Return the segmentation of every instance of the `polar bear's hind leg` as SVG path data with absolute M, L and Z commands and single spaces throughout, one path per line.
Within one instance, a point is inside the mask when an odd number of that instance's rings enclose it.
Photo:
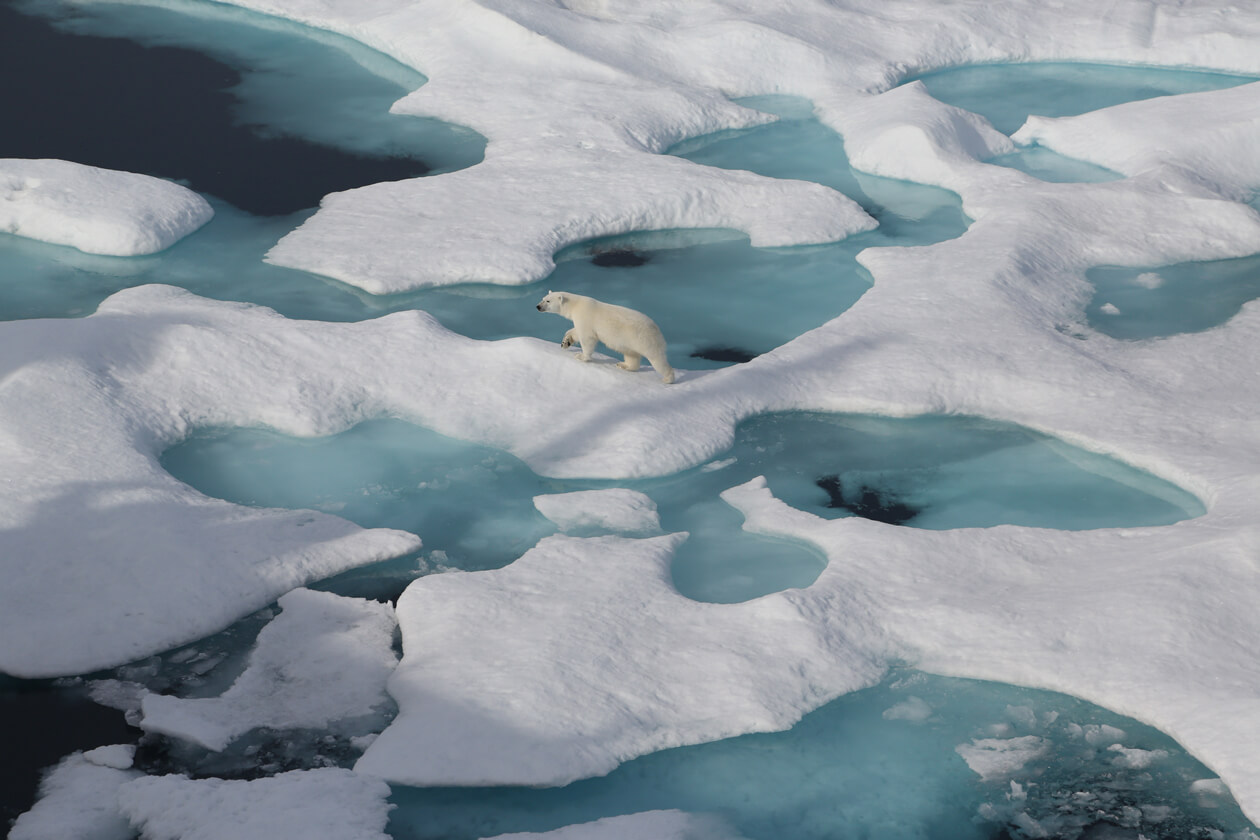
M 617 364 L 618 367 L 631 372 L 639 370 L 642 359 L 641 355 L 627 350 L 624 354 L 624 361 Z

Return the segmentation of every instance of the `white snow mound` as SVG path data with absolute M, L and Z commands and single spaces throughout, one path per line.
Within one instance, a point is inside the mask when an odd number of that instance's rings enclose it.
M 214 216 L 210 204 L 198 194 L 174 183 L 145 175 L 107 170 L 66 161 L 47 159 L 33 160 L 0 158 L 0 231 L 55 244 L 71 246 L 86 253 L 115 256 L 138 256 L 162 251 L 207 223 Z

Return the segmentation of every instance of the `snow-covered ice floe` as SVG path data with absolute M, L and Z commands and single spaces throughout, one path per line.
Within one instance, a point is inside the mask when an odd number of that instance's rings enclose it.
M 620 488 L 535 496 L 534 503 L 539 512 L 565 532 L 587 529 L 599 529 L 622 533 L 643 533 L 659 531 L 660 525 L 655 502 L 644 493 Z
M 391 805 L 387 801 L 390 789 L 384 782 L 337 768 L 293 771 L 254 781 L 188 778 L 182 775 L 147 776 L 131 767 L 131 747 L 116 745 L 70 755 L 49 772 L 41 786 L 42 797 L 35 807 L 17 819 L 9 836 L 13 840 L 61 840 L 71 837 L 87 840 L 129 840 L 137 836 L 162 840 L 196 837 L 206 840 L 273 840 L 277 837 L 292 836 L 388 840 L 385 830 Z
M 262 630 L 245 671 L 221 697 L 183 699 L 167 695 L 149 694 L 142 698 L 143 729 L 180 737 L 218 751 L 235 738 L 257 727 L 323 729 L 343 721 L 372 716 L 389 703 L 384 683 L 398 662 L 392 646 L 396 623 L 391 605 L 304 589 L 295 590 L 278 599 L 283 612 Z
M 160 252 L 207 223 L 214 214 L 210 204 L 198 194 L 177 184 L 149 176 L 108 170 L 60 160 L 0 159 L 0 231 L 55 244 L 70 246 L 87 253 L 114 256 L 136 256 Z
M 872 224 L 851 200 L 817 187 L 704 169 L 656 155 L 676 139 L 765 120 L 726 97 L 775 92 L 809 97 L 859 169 L 954 189 L 974 222 L 964 236 L 929 247 L 870 249 L 859 257 L 875 286 L 839 318 L 743 365 L 712 372 L 682 371 L 674 387 L 603 364 L 577 365 L 557 346 L 530 339 L 471 342 L 418 312 L 353 325 L 287 321 L 270 312 L 153 286 L 115 294 L 87 319 L 0 326 L 0 524 L 0 668 L 19 675 L 77 674 L 192 641 L 314 579 L 418 548 L 415 535 L 360 528 L 327 515 L 241 508 L 201 497 L 160 470 L 157 454 L 198 427 L 265 425 L 296 435 L 328 434 L 370 417 L 394 416 L 512 451 L 542 474 L 620 479 L 679 471 L 721 455 L 741 418 L 792 409 L 892 414 L 957 413 L 1021 424 L 1144 468 L 1199 495 L 1208 513 L 1171 526 L 1072 533 L 1010 526 L 929 533 L 852 518 L 826 522 L 785 506 L 757 481 L 726 492 L 753 530 L 812 542 L 830 561 L 814 585 L 739 604 L 690 603 L 669 586 L 668 560 L 682 536 L 549 538 L 507 569 L 421 577 L 398 603 L 405 655 L 389 686 L 402 712 L 359 761 L 362 774 L 320 775 L 370 800 L 380 794 L 365 774 L 411 784 L 556 783 L 602 772 L 644 751 L 790 725 L 827 699 L 875 682 L 894 659 L 934 672 L 1058 689 L 1163 728 L 1224 779 L 1251 820 L 1260 817 L 1260 528 L 1254 513 L 1260 490 L 1260 306 L 1253 301 L 1220 328 L 1155 341 L 1117 342 L 1083 325 L 1088 268 L 1230 258 L 1260 252 L 1260 213 L 1239 200 L 1260 189 L 1252 85 L 1231 93 L 1159 98 L 1132 106 L 1132 133 L 1103 114 L 1029 123 L 1017 136 L 1087 160 L 1079 138 L 1119 131 L 1124 150 L 1101 141 L 1094 160 L 1132 175 L 1109 183 L 1053 184 L 982 162 L 1015 146 L 978 116 L 935 102 L 921 85 L 891 87 L 908 73 L 980 61 L 1081 60 L 1193 66 L 1260 74 L 1260 9 L 1118 0 L 1101 16 L 1093 2 L 882 2 L 875 11 L 806 2 L 777 4 L 514 0 L 243 0 L 238 4 L 343 32 L 422 70 L 431 81 L 395 107 L 469 125 L 489 138 L 485 162 L 462 172 L 341 193 L 272 251 L 270 259 L 381 292 L 469 280 L 525 284 L 546 274 L 555 249 L 590 235 L 697 224 L 741 227 L 762 245 L 840 238 Z M 256 795 L 246 785 L 164 778 L 127 782 L 122 810 L 150 836 L 177 836 L 186 824 L 170 797 L 229 814 Z M 293 777 L 257 781 L 257 796 L 286 793 Z

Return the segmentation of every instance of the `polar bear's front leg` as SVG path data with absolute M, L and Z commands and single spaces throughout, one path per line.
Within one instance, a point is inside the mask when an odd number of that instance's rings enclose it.
M 569 329 L 563 337 L 560 345 L 562 349 L 566 349 L 572 346 L 577 340 L 575 329 Z
M 580 346 L 580 351 L 576 357 L 579 361 L 588 362 L 597 346 L 599 340 L 593 335 L 580 333 L 575 329 L 569 331 L 575 335 L 573 337 Z

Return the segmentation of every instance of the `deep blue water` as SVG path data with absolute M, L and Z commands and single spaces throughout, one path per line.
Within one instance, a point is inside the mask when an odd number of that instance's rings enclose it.
M 0 125 L 0 157 L 58 157 L 177 179 L 212 197 L 217 218 L 164 254 L 134 259 L 104 258 L 0 235 L 0 318 L 82 316 L 115 290 L 149 282 L 175 283 L 209 297 L 263 303 L 290 317 L 353 321 L 404 308 L 426 308 L 454 330 L 479 338 L 533 335 L 558 341 L 564 324 L 532 309 L 544 288 L 562 286 L 641 308 L 669 288 L 671 307 L 656 312 L 679 368 L 739 363 L 827 321 L 854 303 L 871 283 L 854 258 L 863 247 L 925 244 L 960 235 L 968 223 L 950 192 L 853 172 L 837 136 L 817 123 L 801 103 L 768 96 L 748 103 L 784 115 L 776 125 L 691 140 L 671 151 L 698 162 L 826 183 L 853 197 L 880 222 L 879 230 L 831 246 L 757 250 L 729 232 L 645 233 L 575 246 L 560 255 L 554 276 L 523 289 L 465 287 L 378 298 L 322 278 L 265 265 L 260 256 L 328 192 L 380 180 L 443 172 L 477 163 L 485 141 L 462 128 L 387 114 L 388 105 L 424 78 L 350 42 L 207 4 L 186 6 L 198 16 L 136 6 L 0 0 L 0 104 L 12 118 Z M 1122 823 L 1128 807 L 1169 806 L 1174 816 L 1140 826 L 1146 837 L 1182 838 L 1247 826 L 1233 802 L 1202 803 L 1187 793 L 1188 782 L 1212 775 L 1168 738 L 1135 722 L 1058 694 L 896 671 L 880 686 L 829 703 L 785 734 L 756 735 L 646 756 L 603 778 L 552 790 L 396 790 L 391 832 L 399 838 L 474 837 L 510 830 L 538 830 L 627 811 L 668 807 L 721 812 L 749 837 L 1010 837 L 1020 811 L 1063 835 L 1090 822 Z M 772 414 L 743 424 L 731 453 L 679 476 L 617 484 L 643 490 L 659 504 L 663 529 L 693 531 L 674 562 L 675 583 L 691 598 L 727 602 L 813 581 L 824 560 L 807 546 L 745 534 L 718 492 L 762 473 L 780 498 L 825 517 L 861 515 L 906 527 L 953 528 L 1010 522 L 1068 529 L 1166 523 L 1202 513 L 1197 499 L 1148 475 L 1020 428 L 961 418 L 889 419 Z M 390 599 L 416 576 L 444 566 L 472 569 L 502 567 L 554 528 L 532 507 L 532 495 L 612 484 L 544 480 L 504 453 L 381 420 L 328 439 L 298 441 L 259 430 L 207 431 L 165 454 L 167 467 L 206 492 L 246 503 L 319 508 L 368 525 L 392 525 L 421 533 L 426 551 L 321 583 L 342 594 Z M 85 700 L 78 685 L 0 678 L 0 717 L 8 728 L 2 819 L 30 807 L 36 771 L 72 750 L 137 739 L 120 714 Z M 934 95 L 980 111 L 1008 131 L 1027 115 L 1176 92 L 1163 72 L 1062 65 L 1044 68 L 979 68 L 971 80 L 924 77 Z M 354 761 L 354 753 L 316 733 L 264 733 L 217 757 L 146 735 L 137 759 L 149 771 L 249 777 L 266 761 L 279 769 Z M 229 685 L 268 610 L 194 645 L 104 675 L 139 681 L 154 690 L 205 696 Z M 1029 801 L 1012 806 L 1009 781 L 982 784 L 954 749 L 973 738 L 1043 736 L 1051 748 L 1021 776 Z M 1105 723 L 1123 731 L 1122 744 L 1167 753 L 1147 774 L 1120 773 L 1107 750 L 1077 733 Z M 1114 177 L 1048 156 L 1024 154 L 1010 163 L 1065 181 Z M 724 308 L 703 320 L 691 303 L 720 283 Z M 1164 268 L 1170 300 L 1194 293 Z M 1155 319 L 1111 293 L 1121 316 Z M 775 279 L 777 308 L 763 295 L 767 276 Z M 1071 795 L 1084 789 L 1095 798 L 1087 808 Z
M 159 8 L 1 0 L 0 15 L 0 108 L 7 117 L 0 127 L 0 157 L 56 158 L 176 180 L 256 215 L 283 215 L 314 206 L 329 192 L 469 165 L 478 161 L 485 143 L 473 133 L 433 121 L 400 116 L 381 119 L 389 104 L 424 80 L 374 76 L 336 43 L 314 41 L 285 30 L 263 30 L 226 11 L 195 19 Z M 299 113 L 336 105 L 318 100 L 351 99 L 356 113 L 377 115 L 364 129 L 374 142 L 350 147 L 311 135 L 272 104 L 288 100 Z M 327 78 L 352 80 L 336 87 L 298 74 L 309 66 Z M 258 60 L 282 54 L 284 61 Z

